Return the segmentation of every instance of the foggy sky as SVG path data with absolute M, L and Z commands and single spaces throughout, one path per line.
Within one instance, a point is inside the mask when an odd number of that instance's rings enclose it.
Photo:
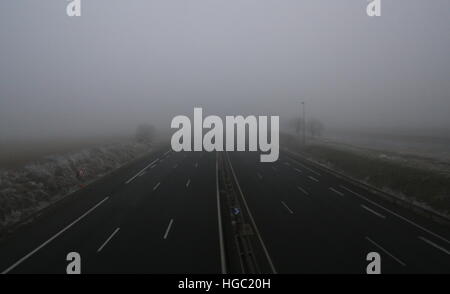
M 382 17 L 370 19 L 365 12 L 366 0 L 82 0 L 82 17 L 66 17 L 65 8 L 68 2 L 64 0 L 1 0 L 0 7 L 0 140 L 11 138 L 114 133 L 133 131 L 137 123 L 148 121 L 167 128 L 175 115 L 192 113 L 194 106 L 203 107 L 205 114 L 277 114 L 286 117 L 297 115 L 300 99 L 307 102 L 308 115 L 322 120 L 327 126 L 378 127 L 427 127 L 450 128 L 450 0 L 382 0 Z

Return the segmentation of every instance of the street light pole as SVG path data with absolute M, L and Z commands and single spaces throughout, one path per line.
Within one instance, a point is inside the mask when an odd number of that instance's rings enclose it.
M 306 116 L 305 101 L 303 101 L 301 102 L 302 108 L 302 112 L 303 112 L 302 116 L 303 122 L 303 145 L 306 145 Z

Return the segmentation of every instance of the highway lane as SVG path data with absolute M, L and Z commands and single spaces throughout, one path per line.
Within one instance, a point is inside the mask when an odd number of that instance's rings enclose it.
M 214 273 L 220 271 L 220 260 L 218 235 L 215 170 L 215 153 L 171 153 L 167 147 L 121 170 L 82 190 L 34 223 L 21 229 L 0 244 L 0 269 L 9 273 L 65 273 L 67 262 L 65 258 L 68 252 L 75 251 L 81 254 L 83 273 Z
M 162 147 L 158 147 L 154 152 L 123 167 L 68 196 L 56 204 L 45 210 L 45 212 L 39 217 L 37 221 L 31 224 L 21 226 L 11 234 L 2 237 L 0 248 L 0 267 L 2 272 L 36 248 L 37 248 L 49 240 L 68 225 L 113 193 L 123 185 L 123 181 L 143 168 L 147 162 L 156 158 L 164 152 Z
M 257 161 L 257 157 L 241 154 L 231 154 L 231 160 L 240 183 L 241 187 L 251 209 L 276 268 L 279 273 L 312 273 L 348 271 L 346 263 L 354 261 L 359 256 L 354 256 L 353 251 L 347 252 L 336 246 L 337 241 L 347 237 L 340 226 L 331 226 L 330 219 L 332 215 L 322 208 L 318 211 L 311 199 L 311 190 L 307 196 L 297 189 L 298 184 L 304 189 L 309 189 L 307 179 L 293 181 L 289 178 L 291 166 L 287 166 L 283 161 L 272 164 L 261 164 Z M 353 246 L 358 247 L 364 246 L 364 241 Z
M 64 273 L 68 262 L 64 259 L 68 252 L 75 251 L 81 253 L 83 273 L 220 273 L 222 269 L 218 223 L 216 169 L 216 154 L 204 152 L 170 152 L 168 146 L 163 146 L 151 154 L 124 167 L 72 195 L 48 211 L 34 223 L 21 227 L 13 234 L 0 242 L 0 271 L 11 273 Z M 278 273 L 365 273 L 367 252 L 378 251 L 382 257 L 382 273 L 450 273 L 449 229 L 385 201 L 365 190 L 323 171 L 310 163 L 282 152 L 279 160 L 274 163 L 260 163 L 258 153 L 230 152 L 230 159 L 246 200 Z
M 122 272 L 159 273 L 216 273 L 220 271 L 220 262 L 216 202 L 215 193 L 216 189 L 215 172 L 215 154 L 197 153 L 173 153 L 174 160 L 167 160 L 167 167 L 172 170 L 166 176 L 162 178 L 145 175 L 139 178 L 135 184 L 143 184 L 151 187 L 151 192 L 146 194 L 130 215 L 120 225 L 124 232 L 100 254 L 95 271 L 100 272 Z M 121 252 L 121 258 L 117 258 L 117 252 Z M 147 185 L 150 180 L 152 185 Z
M 279 161 L 272 164 L 260 163 L 257 154 L 230 152 L 231 160 L 243 191 L 276 267 L 279 273 L 365 273 L 366 263 L 366 254 L 371 251 L 378 251 L 382 258 L 382 272 L 387 273 L 450 273 L 450 258 L 448 251 L 449 245 L 446 241 L 450 235 L 448 228 L 433 223 L 406 210 L 384 202 L 379 197 L 323 171 L 304 161 L 300 162 L 282 153 Z
M 377 219 L 377 227 L 373 227 L 373 231 L 370 232 L 378 235 L 381 240 L 387 239 L 382 243 L 389 247 L 400 248 L 403 255 L 409 260 L 406 271 L 411 272 L 424 272 L 428 273 L 441 272 L 449 272 L 449 253 L 447 249 L 450 244 L 449 238 L 450 232 L 448 226 L 442 226 L 425 218 L 413 213 L 407 209 L 399 207 L 359 187 L 340 179 L 333 175 L 326 172 L 321 172 L 324 178 L 335 190 L 340 190 L 347 207 L 352 209 L 352 214 L 355 214 L 363 210 L 365 215 L 371 215 L 372 219 Z M 302 165 L 311 167 L 314 167 L 305 161 Z

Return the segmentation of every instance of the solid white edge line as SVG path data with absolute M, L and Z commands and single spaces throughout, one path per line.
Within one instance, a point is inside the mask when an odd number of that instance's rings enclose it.
M 331 187 L 328 189 L 335 193 L 339 195 L 340 196 L 344 196 L 344 193 L 341 192 L 336 190 L 337 189 L 335 189 Z
M 318 172 L 308 167 L 301 163 L 297 160 L 289 156 L 287 157 L 296 164 L 297 164 L 303 168 L 318 176 L 320 176 L 322 175 Z
M 309 194 L 306 190 L 299 186 L 297 186 L 298 191 L 299 190 L 306 195 L 310 195 Z
M 275 268 L 269 253 L 260 233 L 252 214 L 249 208 L 241 188 L 236 175 L 230 159 L 228 155 L 228 152 L 225 152 L 233 175 L 233 177 L 235 181 L 242 198 L 243 202 L 244 205 L 248 213 L 256 234 L 259 240 L 270 266 L 273 273 L 277 275 L 277 272 Z
M 442 251 L 448 255 L 450 255 L 450 252 L 444 248 L 425 238 L 421 236 L 418 236 L 418 238 L 430 245 Z
M 341 192 L 332 187 L 329 188 L 329 189 L 340 196 L 344 196 L 344 193 Z
M 52 241 L 63 233 L 89 214 L 99 206 L 107 200 L 109 199 L 109 196 L 99 202 L 94 206 L 87 211 L 82 215 L 76 219 L 71 223 L 54 235 L 46 241 L 44 242 L 36 248 L 20 259 L 12 265 L 3 271 L 2 274 L 6 274 L 26 260 L 34 254 Z
M 287 209 L 290 214 L 294 214 L 294 213 L 287 205 L 284 201 L 281 201 L 282 205 Z
M 351 190 L 341 185 L 341 189 L 342 188 L 359 197 L 376 206 L 393 215 L 403 220 L 416 227 L 433 236 L 449 244 L 450 244 L 450 241 L 443 237 L 435 233 L 434 233 L 423 227 L 392 211 L 363 196 L 358 193 Z
M 144 171 L 149 167 L 158 161 L 159 161 L 159 158 L 157 158 L 145 167 L 142 169 L 136 174 L 124 183 L 127 184 L 129 184 L 131 182 L 137 177 Z
M 171 219 L 169 223 L 167 228 L 163 237 L 164 240 L 167 239 L 169 233 L 173 223 L 173 219 Z
M 159 182 L 153 187 L 153 191 L 154 191 L 160 186 L 160 182 Z
M 399 259 L 395 257 L 395 256 L 390 253 L 385 249 L 374 241 L 372 240 L 368 237 L 366 237 L 366 241 L 367 240 L 374 245 L 380 249 L 389 256 L 400 264 L 400 265 L 405 266 L 407 265 Z
M 105 241 L 102 245 L 98 248 L 97 253 L 102 251 L 102 250 L 107 244 L 116 234 L 120 229 L 119 227 L 117 228 L 113 231 L 113 232 Z
M 316 182 L 319 182 L 319 180 L 311 176 L 308 176 L 308 178 Z
M 219 180 L 218 171 L 218 152 L 216 152 L 216 187 L 217 207 L 218 219 L 219 241 L 220 254 L 221 264 L 221 268 L 222 274 L 227 274 L 225 249 L 223 233 L 222 220 L 221 208 L 220 199 Z
M 384 219 L 387 217 L 377 212 L 366 206 L 362 204 L 361 207 L 366 210 L 379 217 L 383 219 Z

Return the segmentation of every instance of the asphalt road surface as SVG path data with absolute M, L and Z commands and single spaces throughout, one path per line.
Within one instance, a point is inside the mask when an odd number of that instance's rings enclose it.
M 35 221 L 19 228 L 0 242 L 0 273 L 66 273 L 68 252 L 78 252 L 81 257 L 81 273 L 222 273 L 224 258 L 221 245 L 224 237 L 220 229 L 221 216 L 218 207 L 217 153 L 197 152 L 172 152 L 167 146 L 110 174 L 75 193 L 46 211 Z M 375 251 L 381 255 L 381 273 L 450 273 L 450 229 L 385 201 L 365 190 L 319 169 L 312 164 L 282 152 L 276 163 L 259 163 L 259 154 L 248 152 L 230 152 L 229 157 L 243 194 L 277 273 L 366 273 L 367 253 Z

